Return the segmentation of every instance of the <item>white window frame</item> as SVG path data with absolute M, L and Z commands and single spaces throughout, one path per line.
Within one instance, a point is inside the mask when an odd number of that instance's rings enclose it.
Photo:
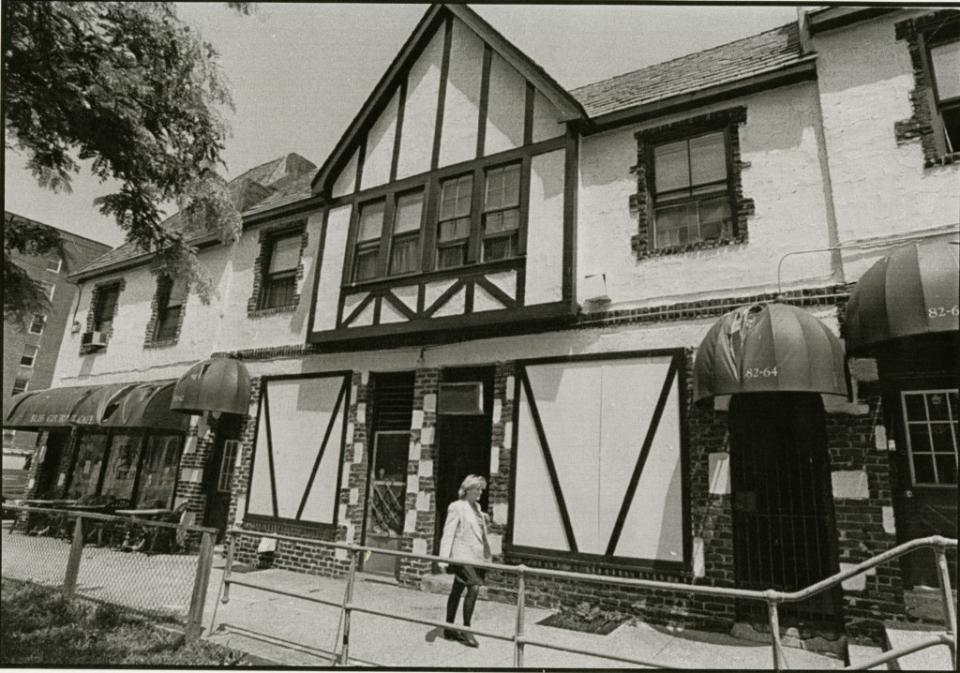
M 31 344 L 25 344 L 23 352 L 20 359 L 20 367 L 34 368 L 40 351 L 39 345 Z M 29 348 L 35 349 L 33 355 L 29 356 L 30 362 L 29 364 L 24 363 L 24 358 L 28 357 L 26 353 Z
M 237 464 L 241 455 L 241 442 L 238 440 L 225 440 L 217 480 L 217 491 L 223 493 L 229 493 L 232 489 L 232 480 L 235 475 Z M 230 475 L 225 486 L 224 484 L 224 475 Z
M 904 390 L 900 391 L 901 411 L 904 424 L 903 428 L 905 440 L 907 445 L 911 482 L 914 487 L 945 489 L 956 489 L 958 484 L 948 483 L 941 483 L 917 482 L 914 465 L 914 453 L 911 440 L 910 425 L 924 425 L 929 430 L 931 424 L 926 396 L 930 394 L 942 394 L 948 397 L 947 404 L 948 421 L 934 421 L 934 423 L 947 423 L 951 431 L 955 453 L 958 446 L 958 439 L 952 410 L 949 403 L 949 394 L 958 392 L 957 388 L 942 388 L 940 389 L 930 389 Z M 907 411 L 906 399 L 908 395 L 923 395 L 924 404 L 927 418 L 922 421 L 910 421 Z M 939 482 L 939 475 L 935 457 L 933 461 L 934 478 Z M 922 455 L 936 456 L 938 452 L 934 451 L 931 442 L 931 452 L 917 452 Z M 939 452 L 942 455 L 948 455 L 943 452 Z
M 20 393 L 25 392 L 29 389 L 29 385 L 30 381 L 29 377 L 15 377 L 13 385 L 11 391 L 11 395 L 15 395 Z M 19 391 L 16 390 L 16 385 L 18 380 L 24 380 L 25 384 L 23 389 Z
M 47 258 L 45 267 L 46 271 L 52 273 L 59 274 L 62 268 L 63 259 L 58 255 L 54 258 Z M 55 268 L 51 268 L 51 263 L 55 261 L 56 263 Z
M 46 324 L 47 320 L 47 315 L 40 313 L 35 313 L 28 328 L 28 333 L 34 335 L 42 335 L 45 329 Z M 34 331 L 34 325 L 37 323 L 38 317 L 40 321 L 40 327 L 39 331 Z

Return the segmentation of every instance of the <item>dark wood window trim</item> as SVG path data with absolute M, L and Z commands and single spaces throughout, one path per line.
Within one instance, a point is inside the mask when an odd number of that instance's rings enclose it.
M 637 193 L 630 197 L 629 205 L 631 213 L 635 213 L 638 221 L 638 232 L 631 237 L 631 246 L 638 259 L 675 254 L 681 254 L 692 251 L 748 242 L 747 220 L 754 212 L 754 201 L 744 197 L 742 192 L 741 171 L 745 166 L 740 157 L 738 126 L 746 122 L 746 107 L 739 106 L 685 119 L 666 125 L 641 130 L 634 135 L 637 141 L 637 164 L 630 169 L 637 176 Z M 653 150 L 656 145 L 715 131 L 724 131 L 727 168 L 727 190 L 733 222 L 733 236 L 707 240 L 700 240 L 683 245 L 653 248 L 654 171 Z
M 95 284 L 92 290 L 89 308 L 87 313 L 86 326 L 86 332 L 94 332 L 97 321 L 97 314 L 102 295 L 105 290 L 116 288 L 117 292 L 117 299 L 115 303 L 113 313 L 110 319 L 110 327 L 103 332 L 104 341 L 109 342 L 113 332 L 113 326 L 119 313 L 120 299 L 125 288 L 125 278 L 115 278 Z M 80 349 L 80 355 L 103 352 L 107 349 L 96 346 L 85 346 L 81 344 Z
M 175 281 L 168 276 L 157 275 L 157 287 L 151 305 L 151 316 L 147 324 L 144 347 L 149 348 L 163 347 L 174 345 L 178 342 L 186 311 L 186 291 L 181 302 L 173 305 L 178 310 L 176 327 L 172 335 L 161 335 L 159 331 L 163 324 L 162 314 L 171 309 L 170 302 L 170 294 L 173 289 Z
M 897 145 L 920 139 L 926 168 L 960 162 L 960 151 L 948 152 L 936 89 L 930 59 L 930 48 L 960 40 L 960 10 L 945 9 L 927 15 L 906 20 L 895 24 L 895 35 L 897 40 L 906 40 L 912 64 L 915 86 L 910 93 L 912 113 L 910 118 L 895 122 L 894 131 Z
M 309 238 L 305 220 L 299 219 L 279 223 L 265 227 L 259 232 L 259 253 L 254 263 L 254 279 L 252 295 L 248 301 L 247 310 L 248 317 L 252 318 L 292 312 L 298 308 L 300 299 L 300 292 L 295 293 L 291 302 L 282 306 L 265 307 L 267 273 L 272 253 L 274 241 L 293 235 L 300 234 L 301 240 L 298 263 L 295 275 L 297 286 L 301 283 L 304 273 L 303 256 Z

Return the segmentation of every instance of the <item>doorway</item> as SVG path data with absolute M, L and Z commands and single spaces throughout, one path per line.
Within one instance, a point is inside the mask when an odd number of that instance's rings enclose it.
M 203 487 L 206 502 L 203 519 L 203 526 L 217 528 L 217 543 L 221 542 L 226 529 L 230 505 L 232 481 L 237 457 L 240 451 L 240 438 L 242 419 L 240 415 L 223 413 L 217 421 L 214 446 L 209 456 L 204 470 Z
M 738 588 L 763 590 L 771 588 L 788 591 L 804 588 L 836 572 L 839 568 L 824 409 L 819 393 L 752 393 L 732 396 L 729 415 L 733 516 L 735 581 Z M 837 587 L 802 602 L 781 604 L 781 624 L 785 626 L 809 625 L 839 627 L 841 593 Z M 738 621 L 763 624 L 767 621 L 766 605 L 756 601 L 738 601 Z
M 405 521 L 406 480 L 414 393 L 414 372 L 376 374 L 372 377 L 373 391 L 373 412 L 371 428 L 371 449 L 364 521 L 364 544 L 382 549 L 399 550 Z M 362 570 L 367 572 L 397 577 L 399 570 L 398 557 L 374 553 L 363 561 Z
M 47 435 L 45 447 L 42 451 L 43 455 L 39 457 L 40 461 L 36 475 L 35 497 L 46 498 L 53 496 L 57 485 L 57 477 L 60 472 L 66 469 L 66 448 L 69 444 L 70 430 L 51 430 Z
M 459 486 L 467 475 L 476 474 L 489 480 L 495 369 L 491 367 L 466 367 L 442 370 L 438 395 L 436 442 L 438 453 L 436 493 L 436 516 L 434 549 L 439 549 L 448 506 L 457 499 Z M 485 512 L 488 507 L 488 491 L 484 490 L 479 502 Z

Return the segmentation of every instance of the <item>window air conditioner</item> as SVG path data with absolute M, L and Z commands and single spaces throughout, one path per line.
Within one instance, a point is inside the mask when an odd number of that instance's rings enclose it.
M 106 347 L 107 343 L 106 339 L 103 333 L 98 331 L 87 331 L 82 336 L 82 346 L 89 348 L 102 348 Z

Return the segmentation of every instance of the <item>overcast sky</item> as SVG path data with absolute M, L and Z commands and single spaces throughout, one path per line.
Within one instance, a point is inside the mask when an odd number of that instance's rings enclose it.
M 184 3 L 179 6 L 179 14 L 219 50 L 223 69 L 232 84 L 236 111 L 227 115 L 233 132 L 225 151 L 228 178 L 288 152 L 298 152 L 320 166 L 429 5 L 421 4 L 315 4 L 257 3 L 254 16 L 239 16 L 221 3 Z M 763 6 L 702 6 L 692 5 L 596 5 L 473 5 L 480 15 L 550 73 L 563 86 L 572 88 L 753 34 L 796 20 L 796 8 L 791 5 Z M 72 194 L 55 194 L 37 187 L 21 156 L 5 152 L 5 209 L 115 246 L 123 242 L 123 232 L 94 208 L 92 199 L 111 190 L 86 174 L 75 176 Z

